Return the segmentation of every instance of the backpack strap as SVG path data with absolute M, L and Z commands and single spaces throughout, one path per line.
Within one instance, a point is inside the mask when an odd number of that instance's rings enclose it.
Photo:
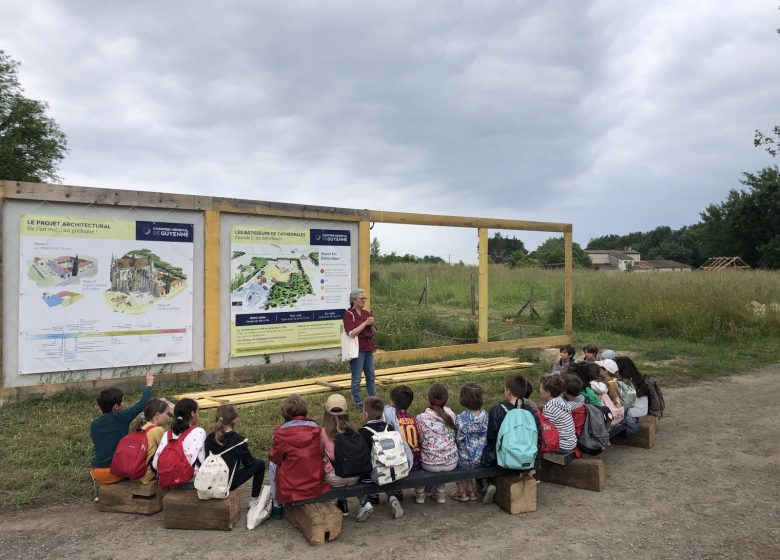
M 235 448 L 248 442 L 248 439 L 245 438 L 244 440 L 227 449 L 226 449 L 221 452 L 217 454 L 214 455 L 216 456 L 220 456 L 234 449 Z
M 368 430 L 373 433 L 372 434 L 376 435 L 378 432 L 373 429 L 367 425 L 363 427 Z

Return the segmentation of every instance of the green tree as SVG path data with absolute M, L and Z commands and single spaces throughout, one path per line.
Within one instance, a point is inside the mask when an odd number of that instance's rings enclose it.
M 0 49 L 0 179 L 39 182 L 60 180 L 57 174 L 58 165 L 67 151 L 66 137 L 53 119 L 45 114 L 48 107 L 47 103 L 25 97 L 18 78 L 19 63 Z
M 371 242 L 370 247 L 370 256 L 371 260 L 377 260 L 380 256 L 380 245 L 378 240 L 379 239 L 375 237 Z
M 763 146 L 766 151 L 771 155 L 775 157 L 780 149 L 780 125 L 776 125 L 773 129 L 771 133 L 766 134 L 757 129 L 756 128 L 754 139 L 754 146 L 759 147 Z
M 565 260 L 564 239 L 560 237 L 554 237 L 546 240 L 534 251 L 529 255 L 540 264 L 562 264 Z M 574 242 L 572 245 L 573 266 L 587 267 L 591 266 L 591 259 L 578 243 Z
M 490 260 L 495 263 L 504 264 L 509 262 L 510 256 L 519 251 L 526 254 L 527 252 L 522 241 L 515 238 L 503 237 L 500 232 L 496 232 L 493 237 L 488 239 L 488 255 Z
M 731 190 L 726 200 L 719 204 L 710 204 L 701 215 L 702 221 L 699 232 L 702 248 L 702 254 L 708 256 L 740 256 L 752 266 L 775 269 L 780 268 L 780 223 L 777 218 L 780 214 L 780 170 L 776 166 L 764 168 L 758 174 L 744 173 L 741 182 L 748 190 Z

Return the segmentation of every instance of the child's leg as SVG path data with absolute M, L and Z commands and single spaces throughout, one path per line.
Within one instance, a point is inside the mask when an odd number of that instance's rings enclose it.
M 276 473 L 278 466 L 270 460 L 269 469 L 270 497 L 272 500 L 274 506 L 279 505 L 275 499 L 276 489 L 276 485 L 275 481 Z
M 257 460 L 254 464 L 248 467 L 242 467 L 235 472 L 231 485 L 230 490 L 234 490 L 251 478 L 253 479 L 251 497 L 255 498 L 259 496 L 262 489 L 263 477 L 264 479 L 265 463 L 261 460 Z
M 468 493 L 468 481 L 456 481 L 456 492 L 455 497 L 460 498 L 466 496 Z

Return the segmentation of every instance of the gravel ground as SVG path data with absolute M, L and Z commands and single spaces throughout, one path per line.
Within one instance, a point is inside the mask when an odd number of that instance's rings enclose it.
M 162 514 L 149 517 L 98 512 L 94 504 L 49 507 L 0 513 L 0 559 L 68 558 L 73 559 L 161 559 L 188 556 L 227 559 L 259 558 L 278 559 L 306 557 L 349 559 L 421 558 L 560 559 L 780 559 L 780 407 L 777 403 L 780 386 L 780 363 L 756 372 L 666 391 L 667 415 L 660 421 L 656 446 L 651 450 L 614 446 L 603 454 L 607 475 L 606 489 L 600 494 L 542 482 L 538 489 L 538 512 L 511 516 L 494 505 L 484 506 L 480 503 L 414 504 L 410 494 L 404 502 L 406 515 L 394 521 L 387 506 L 380 506 L 366 524 L 346 518 L 341 537 L 325 546 L 311 547 L 286 521 L 269 521 L 252 531 L 246 531 L 244 517 L 233 532 L 168 531 L 162 527 Z

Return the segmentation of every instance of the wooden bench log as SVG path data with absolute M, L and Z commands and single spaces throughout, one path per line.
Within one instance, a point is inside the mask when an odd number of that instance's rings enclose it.
M 195 489 L 171 489 L 163 499 L 164 527 L 171 529 L 226 530 L 232 530 L 238 522 L 241 509 L 241 500 L 238 492 L 231 492 L 226 499 L 200 500 Z
M 566 466 L 545 461 L 537 474 L 539 480 L 592 491 L 601 491 L 605 484 L 605 472 L 603 460 L 599 459 L 582 457 L 574 460 Z
M 657 417 L 648 415 L 639 418 L 640 424 L 639 431 L 631 436 L 626 436 L 624 432 L 619 434 L 612 438 L 611 442 L 618 445 L 637 447 L 648 449 L 652 448 L 655 444 L 657 425 Z
M 496 487 L 496 493 L 494 498 L 494 502 L 510 514 L 518 514 L 522 513 L 535 512 L 537 508 L 537 481 L 528 477 L 522 477 L 515 475 L 502 476 L 494 479 L 494 483 Z
M 284 516 L 294 527 L 298 529 L 310 545 L 320 545 L 334 540 L 340 535 L 342 528 L 342 512 L 332 503 L 326 502 L 301 505 L 285 505 L 284 510 Z
M 143 484 L 139 481 L 125 480 L 114 484 L 100 485 L 98 492 L 98 511 L 150 515 L 155 514 L 163 509 L 163 497 L 165 493 L 158 485 L 156 481 L 152 481 L 147 484 Z

